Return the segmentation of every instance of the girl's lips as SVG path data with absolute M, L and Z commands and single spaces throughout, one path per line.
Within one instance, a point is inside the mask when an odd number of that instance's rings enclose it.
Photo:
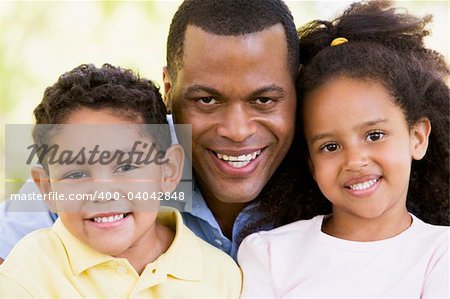
M 372 195 L 380 186 L 382 181 L 382 177 L 377 177 L 379 178 L 366 179 L 361 181 L 360 179 L 358 183 L 356 183 L 345 185 L 345 189 L 351 196 L 356 197 L 366 197 Z

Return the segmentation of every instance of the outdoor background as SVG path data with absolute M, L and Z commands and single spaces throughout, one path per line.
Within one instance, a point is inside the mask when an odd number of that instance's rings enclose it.
M 165 43 L 171 19 L 181 1 L 149 1 L 141 2 L 119 1 L 72 1 L 26 2 L 0 1 L 0 118 L 2 127 L 0 131 L 0 201 L 5 198 L 5 175 L 4 171 L 5 159 L 13 159 L 13 157 L 5 157 L 5 124 L 30 124 L 34 122 L 32 111 L 40 101 L 45 88 L 55 82 L 59 75 L 83 63 L 93 63 L 98 66 L 107 63 L 133 69 L 142 76 L 153 80 L 162 85 L 162 68 L 165 64 Z M 409 12 L 419 15 L 432 14 L 434 18 L 431 37 L 427 41 L 428 45 L 442 53 L 449 59 L 449 1 L 396 1 L 396 6 L 407 8 Z M 353 1 L 286 1 L 294 16 L 297 28 L 311 20 L 319 18 L 331 19 L 336 16 Z

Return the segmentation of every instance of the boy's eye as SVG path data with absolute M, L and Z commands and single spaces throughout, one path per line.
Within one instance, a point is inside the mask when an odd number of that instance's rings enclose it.
M 320 150 L 326 152 L 333 152 L 338 150 L 339 149 L 339 145 L 336 143 L 327 143 L 320 147 Z
M 218 101 L 213 97 L 201 97 L 203 98 L 199 98 L 198 101 L 200 104 L 207 105 L 213 105 L 218 103 Z
M 131 171 L 137 168 L 138 168 L 138 167 L 132 164 L 124 164 L 119 166 L 118 166 L 115 172 L 126 172 Z
M 376 141 L 382 139 L 385 135 L 385 133 L 380 131 L 376 131 L 372 132 L 371 131 L 368 135 L 367 133 L 366 141 Z
M 83 179 L 88 177 L 88 175 L 86 173 L 79 171 L 75 172 L 73 172 L 68 174 L 62 177 L 64 178 L 61 179 L 76 180 Z

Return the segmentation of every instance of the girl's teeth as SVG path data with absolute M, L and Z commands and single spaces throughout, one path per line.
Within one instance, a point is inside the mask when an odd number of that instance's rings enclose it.
M 228 162 L 229 165 L 236 168 L 241 168 L 247 165 L 258 156 L 261 152 L 261 150 L 259 150 L 252 153 L 246 155 L 234 156 L 230 156 L 223 154 L 217 153 L 217 157 L 222 160 Z
M 94 217 L 94 222 L 99 223 L 109 223 L 114 222 L 120 220 L 124 218 L 124 214 L 117 214 L 117 215 L 106 217 Z
M 372 186 L 377 182 L 377 179 L 374 179 L 360 183 L 352 185 L 349 185 L 349 187 L 350 189 L 359 191 L 367 189 Z

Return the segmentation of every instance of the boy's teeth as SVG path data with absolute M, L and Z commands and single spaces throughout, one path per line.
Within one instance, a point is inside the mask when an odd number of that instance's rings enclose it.
M 261 150 L 259 150 L 252 153 L 244 155 L 236 156 L 230 156 L 223 154 L 217 153 L 217 157 L 222 160 L 227 161 L 229 165 L 236 168 L 240 168 L 245 166 L 247 165 L 258 156 L 261 152 Z
M 94 217 L 94 222 L 99 223 L 108 223 L 117 221 L 124 218 L 124 214 L 117 214 L 117 215 L 106 217 Z
M 358 191 L 367 189 L 372 186 L 377 182 L 377 179 L 373 179 L 361 183 L 350 185 L 348 185 L 349 188 L 353 190 L 358 190 Z

